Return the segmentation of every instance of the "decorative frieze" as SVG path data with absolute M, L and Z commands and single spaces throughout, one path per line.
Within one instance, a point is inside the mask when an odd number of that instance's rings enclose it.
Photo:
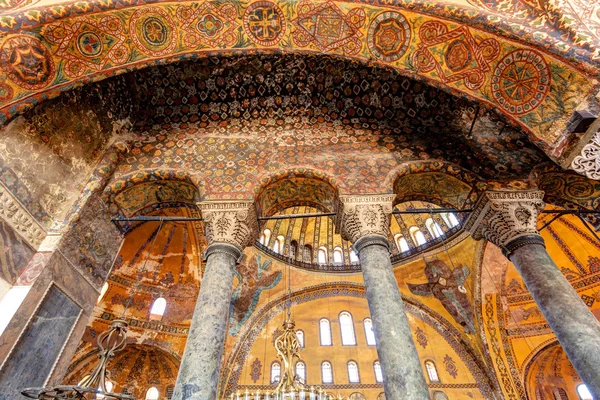
M 206 238 L 209 245 L 216 243 L 225 243 L 233 245 L 241 251 L 250 243 L 256 240 L 258 232 L 258 222 L 254 204 L 253 202 L 236 201 L 221 201 L 217 202 L 209 201 L 198 204 L 201 211 L 205 229 Z
M 537 222 L 540 211 L 544 209 L 543 191 L 486 191 L 479 200 L 469 218 L 466 222 L 465 227 L 476 240 L 485 239 L 499 247 L 506 253 L 507 245 L 520 238 L 535 236 L 539 236 L 537 229 Z
M 581 151 L 581 155 L 575 157 L 571 163 L 571 167 L 574 171 L 591 179 L 600 180 L 600 131 L 598 131 L 593 136 L 588 144 L 584 146 Z
M 0 218 L 7 222 L 13 229 L 31 245 L 34 250 L 38 248 L 46 236 L 46 232 L 36 220 L 0 181 Z
M 340 196 L 336 218 L 336 231 L 340 233 L 344 239 L 354 243 L 360 238 L 369 235 L 379 235 L 387 238 L 390 224 L 390 218 L 393 207 L 394 194 L 386 194 L 382 195 Z

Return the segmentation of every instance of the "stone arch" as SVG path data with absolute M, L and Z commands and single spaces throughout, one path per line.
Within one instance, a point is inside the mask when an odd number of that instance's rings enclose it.
M 408 201 L 423 201 L 433 203 L 444 207 L 459 208 L 467 208 L 475 204 L 480 194 L 485 188 L 485 184 L 482 179 L 475 174 L 456 165 L 441 161 L 416 161 L 403 164 L 387 175 L 384 186 L 397 195 L 395 200 L 396 204 Z
M 492 14 L 484 6 L 476 12 L 481 18 L 474 18 L 472 7 L 455 7 L 451 10 L 441 4 L 408 3 L 391 6 L 375 2 L 356 4 L 333 1 L 318 5 L 308 1 L 301 2 L 295 7 L 283 2 L 250 4 L 246 7 L 238 3 L 226 3 L 218 5 L 181 2 L 176 6 L 159 0 L 150 5 L 134 5 L 123 8 L 115 0 L 93 9 L 80 8 L 73 4 L 20 11 L 4 16 L 10 23 L 5 28 L 1 45 L 9 53 L 20 46 L 29 46 L 36 51 L 37 74 L 27 75 L 27 65 L 4 63 L 5 72 L 9 79 L 1 84 L 0 122 L 4 122 L 34 105 L 71 88 L 152 65 L 169 63 L 206 56 L 255 52 L 287 52 L 328 54 L 394 68 L 403 74 L 473 99 L 490 108 L 497 108 L 511 120 L 525 128 L 542 148 L 553 148 L 555 138 L 549 134 L 553 124 L 541 124 L 541 104 L 546 104 L 544 116 L 549 112 L 560 116 L 569 115 L 583 98 L 567 99 L 560 111 L 552 105 L 549 94 L 561 96 L 563 85 L 581 87 L 581 98 L 593 87 L 587 75 L 594 72 L 585 58 L 571 49 L 562 51 L 553 45 L 538 46 L 557 37 L 554 33 L 542 36 L 524 35 L 534 28 L 522 24 L 519 33 L 514 32 L 514 25 L 497 18 L 488 19 Z M 517 60 L 522 60 L 535 76 L 538 84 L 523 100 L 511 98 L 502 89 L 503 81 L 498 79 Z M 301 21 L 322 14 L 333 13 L 343 20 L 344 32 L 337 40 L 321 36 L 315 31 L 304 28 Z M 249 16 L 262 10 L 268 8 L 275 21 L 270 33 L 253 30 Z M 222 28 L 215 32 L 204 32 L 197 23 L 208 13 L 219 16 Z M 429 48 L 441 43 L 448 45 L 444 57 L 458 64 L 447 70 Z M 73 44 L 81 38 L 78 27 L 85 24 L 87 38 L 98 38 L 90 48 Z M 146 22 L 150 16 L 160 25 L 160 37 L 152 38 L 146 34 Z M 397 40 L 382 47 L 377 36 L 387 29 L 393 29 Z M 469 38 L 460 46 L 450 46 L 450 42 L 460 35 Z M 459 63 L 477 56 L 477 67 L 473 68 Z M 555 70 L 565 71 L 560 78 L 553 75 Z M 498 24 L 507 26 L 498 36 Z M 547 49 L 553 49 L 559 56 L 550 53 Z
M 273 300 L 258 310 L 239 332 L 237 340 L 222 368 L 220 378 L 219 398 L 229 394 L 238 382 L 242 368 L 238 367 L 243 364 L 254 342 L 268 322 L 284 311 L 287 302 L 291 300 L 292 305 L 299 304 L 325 297 L 348 296 L 362 298 L 366 298 L 365 286 L 359 284 L 346 282 L 333 282 L 306 287 L 292 293 L 290 297 L 286 295 Z M 412 299 L 403 297 L 407 311 L 417 318 L 427 323 L 443 336 L 446 341 L 454 348 L 477 381 L 481 392 L 486 396 L 490 396 L 493 390 L 494 379 L 478 356 L 475 350 L 456 328 L 435 311 Z
M 103 199 L 107 204 L 112 214 L 128 217 L 146 213 L 165 205 L 170 206 L 182 206 L 196 209 L 196 205 L 204 196 L 205 192 L 203 182 L 198 176 L 179 170 L 155 169 L 137 171 L 119 178 L 107 186 L 102 195 Z
M 335 208 L 335 203 L 339 195 L 338 183 L 326 174 L 312 169 L 298 168 L 296 169 L 283 171 L 262 179 L 259 186 L 255 191 L 255 195 L 258 216 L 270 216 L 292 206 L 304 205 L 314 207 L 324 212 L 333 212 Z

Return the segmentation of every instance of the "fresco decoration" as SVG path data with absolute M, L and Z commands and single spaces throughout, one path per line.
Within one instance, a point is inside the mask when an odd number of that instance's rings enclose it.
M 477 194 L 471 186 L 450 175 L 442 173 L 430 172 L 423 172 L 408 175 L 398 178 L 394 184 L 394 193 L 398 194 L 396 201 L 398 203 L 415 200 L 426 201 L 436 203 L 440 205 L 459 209 L 466 208 L 477 200 Z
M 237 386 L 243 368 L 240 368 L 245 362 L 252 345 L 267 323 L 282 312 L 288 300 L 288 296 L 282 296 L 265 305 L 255 313 L 239 332 L 239 337 L 221 369 L 220 380 L 219 396 L 225 396 L 232 392 Z M 403 298 L 408 313 L 425 322 L 442 335 L 447 342 L 457 353 L 477 382 L 477 386 L 485 396 L 489 396 L 492 390 L 490 377 L 486 375 L 486 371 L 471 345 L 466 342 L 458 331 L 440 315 L 419 303 Z M 346 296 L 358 298 L 365 298 L 364 286 L 348 282 L 331 282 L 313 286 L 309 286 L 293 292 L 291 296 L 291 301 L 293 305 L 301 304 L 323 298 Z
M 306 174 L 296 174 L 292 173 L 285 177 L 261 187 L 257 195 L 257 213 L 261 216 L 266 216 L 273 215 L 290 207 L 303 205 L 314 207 L 323 211 L 330 212 L 334 210 L 334 202 L 337 197 L 337 189 L 330 184 L 309 172 Z
M 417 296 L 432 296 L 441 302 L 443 306 L 450 314 L 464 329 L 466 333 L 472 334 L 476 332 L 473 307 L 469 299 L 466 294 L 466 290 L 464 286 L 466 280 L 470 273 L 468 266 L 464 265 L 460 265 L 453 270 L 448 267 L 446 263 L 440 260 L 425 261 L 426 266 L 424 272 L 428 282 L 424 284 L 407 284 L 410 291 Z
M 217 19 L 212 13 L 206 24 L 199 22 L 194 29 L 204 29 L 205 33 L 191 35 L 195 37 L 220 35 L 217 41 L 191 47 L 182 39 L 189 31 L 189 25 L 184 29 L 177 16 L 190 16 L 190 8 L 199 7 L 195 2 L 164 3 L 101 11 L 83 16 L 68 16 L 23 30 L 20 35 L 6 34 L 2 40 L 0 62 L 8 77 L 3 83 L 5 100 L 0 105 L 2 121 L 6 121 L 29 106 L 69 88 L 79 81 L 92 81 L 161 61 L 195 58 L 205 54 L 265 50 L 335 54 L 390 66 L 405 75 L 418 77 L 452 92 L 466 95 L 500 111 L 551 147 L 559 134 L 552 124 L 570 114 L 578 104 L 592 89 L 590 81 L 581 71 L 545 52 L 480 29 L 406 10 L 401 13 L 386 7 L 329 1 L 324 3 L 300 2 L 294 7 L 286 3 L 260 1 L 248 4 L 230 3 Z M 411 44 L 404 43 L 394 52 L 395 40 L 384 44 L 378 35 L 396 36 L 400 32 Z M 512 71 L 526 71 L 535 75 L 539 85 L 532 86 L 529 80 Z M 581 98 L 576 98 L 562 90 L 575 86 L 581 88 Z M 234 25 L 243 27 L 235 44 L 230 30 Z M 327 23 L 339 23 L 334 33 L 326 33 Z M 379 15 L 392 12 L 402 16 L 390 19 Z M 219 32 L 225 21 L 230 33 Z M 4 23 L 18 22 L 19 18 L 8 17 Z M 409 36 L 402 18 L 407 21 L 412 31 Z M 22 63 L 23 55 L 27 55 L 28 63 Z M 374 22 L 375 27 L 369 36 L 369 28 Z M 405 45 L 408 50 L 398 56 Z M 390 51 L 391 57 L 383 54 Z
M 162 203 L 195 205 L 198 198 L 198 192 L 195 186 L 187 182 L 164 180 L 141 183 L 126 189 L 118 193 L 114 198 L 114 203 L 119 209 L 122 214 L 126 216 L 131 216 L 135 214 L 140 210 L 150 205 Z
M 272 261 L 268 259 L 264 260 L 259 254 L 248 256 L 244 255 L 243 259 L 238 265 L 235 275 L 238 281 L 237 285 L 233 291 L 230 309 L 230 313 L 229 334 L 233 336 L 237 335 L 242 325 L 248 320 L 255 310 L 263 291 L 271 289 L 277 285 L 282 279 L 282 271 L 273 269 Z

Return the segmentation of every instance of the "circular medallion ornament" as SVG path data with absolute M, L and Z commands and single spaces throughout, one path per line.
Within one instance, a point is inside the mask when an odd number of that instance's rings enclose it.
M 82 32 L 77 38 L 77 45 L 78 49 L 84 56 L 91 57 L 97 56 L 102 50 L 102 42 L 99 36 L 93 32 L 90 31 L 86 32 Z
M 541 55 L 534 50 L 520 49 L 507 54 L 496 66 L 491 82 L 492 95 L 499 105 L 511 114 L 518 115 L 532 111 L 542 103 L 550 89 L 551 79 L 549 68 Z
M 409 24 L 404 16 L 396 12 L 385 12 L 378 15 L 370 24 L 367 37 L 369 49 L 374 56 L 381 60 L 388 62 L 396 61 L 403 56 L 407 49 L 411 39 L 411 32 Z
M 5 40 L 0 49 L 0 65 L 2 69 L 10 79 L 20 86 L 27 89 L 32 90 L 40 89 L 48 86 L 55 76 L 55 66 L 50 53 L 41 41 L 33 37 L 22 35 L 20 36 L 12 36 Z
M 0 82 L 0 101 L 6 101 L 10 100 L 13 96 L 13 89 L 8 85 L 2 82 Z
M 153 7 L 149 7 L 136 11 L 132 16 L 130 22 L 130 30 L 132 33 L 132 39 L 136 46 L 145 54 L 152 57 L 161 57 L 172 53 L 176 45 L 176 37 L 175 26 L 171 18 L 164 10 Z
M 245 31 L 252 41 L 262 46 L 272 46 L 278 43 L 286 30 L 285 18 L 280 8 L 274 3 L 267 1 L 260 1 L 250 5 L 244 14 L 243 22 Z

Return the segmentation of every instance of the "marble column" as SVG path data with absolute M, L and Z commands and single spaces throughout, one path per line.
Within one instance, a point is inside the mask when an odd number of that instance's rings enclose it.
M 204 254 L 206 264 L 202 282 L 179 371 L 173 396 L 173 400 L 215 400 L 217 396 L 220 370 L 229 317 L 229 309 L 232 297 L 232 287 L 235 268 L 242 255 L 243 249 L 255 239 L 258 231 L 256 214 L 252 202 L 205 202 L 199 204 L 202 214 L 207 241 L 209 245 Z
M 500 247 L 503 252 L 516 267 L 542 313 L 580 376 L 596 399 L 600 399 L 600 323 L 595 317 L 552 260 L 545 249 L 544 241 L 537 231 L 537 221 L 539 213 L 544 207 L 542 191 L 488 191 L 483 195 L 466 223 L 466 228 L 470 230 L 475 239 L 485 239 Z
M 378 354 L 382 369 L 386 399 L 405 399 L 424 400 L 429 399 L 428 388 L 417 352 L 391 263 L 388 233 L 394 195 L 380 195 L 376 196 L 341 196 L 336 225 L 344 238 L 352 242 L 359 257 L 365 285 L 368 303 L 373 322 Z

